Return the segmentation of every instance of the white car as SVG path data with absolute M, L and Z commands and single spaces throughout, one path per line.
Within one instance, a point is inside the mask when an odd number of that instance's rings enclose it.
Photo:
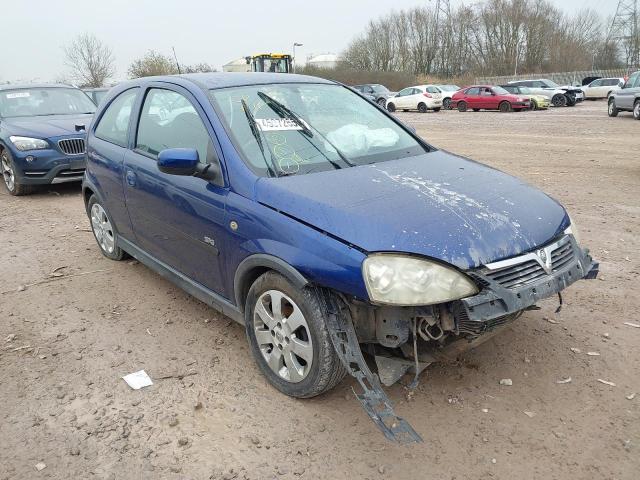
M 578 102 L 584 101 L 584 95 L 581 89 L 568 85 L 561 86 L 549 79 L 533 79 L 531 80 L 520 80 L 507 82 L 512 85 L 528 87 L 533 94 L 545 95 L 551 98 L 551 102 L 554 107 L 574 106 Z
M 440 90 L 442 94 L 443 104 L 443 108 L 450 109 L 451 99 L 456 92 L 460 90 L 459 86 L 451 84 L 440 84 L 435 86 Z
M 622 88 L 625 82 L 623 78 L 601 78 L 592 81 L 592 82 L 585 86 L 581 87 L 586 99 L 597 99 L 608 98 L 610 94 Z
M 386 104 L 387 111 L 394 112 L 397 110 L 407 111 L 412 110 L 416 110 L 422 113 L 432 110 L 436 112 L 440 111 L 442 107 L 442 92 L 434 85 L 422 85 L 404 88 L 393 96 L 387 99 Z

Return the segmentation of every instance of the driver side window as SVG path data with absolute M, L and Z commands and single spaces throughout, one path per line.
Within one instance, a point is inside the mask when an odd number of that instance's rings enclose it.
M 187 98 L 176 92 L 169 90 L 155 88 L 149 90 L 146 96 L 140 117 L 135 148 L 156 157 L 161 150 L 172 148 L 194 148 L 198 151 L 200 163 L 211 163 L 215 158 L 215 151 L 209 134 L 196 110 Z

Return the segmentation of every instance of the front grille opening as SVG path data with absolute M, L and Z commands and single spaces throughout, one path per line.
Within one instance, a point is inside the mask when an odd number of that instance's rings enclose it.
M 63 153 L 70 155 L 80 155 L 85 153 L 85 140 L 82 138 L 75 138 L 71 139 L 64 139 L 59 141 L 58 144 Z

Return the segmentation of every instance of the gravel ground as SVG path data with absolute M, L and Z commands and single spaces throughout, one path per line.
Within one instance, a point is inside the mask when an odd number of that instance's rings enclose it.
M 436 479 L 637 479 L 640 468 L 640 330 L 624 322 L 639 324 L 640 171 L 637 152 L 640 124 L 627 114 L 608 119 L 604 102 L 588 102 L 573 108 L 506 114 L 482 112 L 398 113 L 434 145 L 472 158 L 526 179 L 564 203 L 581 228 L 582 240 L 602 264 L 599 280 L 575 284 L 566 293 L 564 310 L 555 315 L 556 299 L 546 301 L 489 341 L 453 362 L 431 365 L 414 394 L 399 384 L 388 390 L 399 411 L 426 438 L 423 444 L 406 447 L 389 444 L 370 422 L 350 392 L 354 383 L 348 378 L 329 394 L 310 400 L 295 400 L 281 395 L 267 384 L 252 361 L 243 329 L 192 298 L 135 261 L 114 263 L 101 256 L 90 232 L 78 185 L 47 187 L 31 197 L 13 198 L 0 189 L 0 291 L 0 479 L 126 479 L 405 478 Z M 145 368 L 155 385 L 138 391 L 129 390 L 121 376 Z M 513 386 L 499 385 L 504 378 L 512 379 Z

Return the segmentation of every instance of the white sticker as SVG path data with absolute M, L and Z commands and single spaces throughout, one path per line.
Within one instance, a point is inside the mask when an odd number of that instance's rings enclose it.
M 269 118 L 265 119 L 256 119 L 256 122 L 261 131 L 277 131 L 300 130 L 304 128 L 294 121 L 290 119 L 286 118 Z
M 28 92 L 16 92 L 14 93 L 7 93 L 6 96 L 7 99 L 19 98 L 23 98 L 30 97 L 30 93 Z

